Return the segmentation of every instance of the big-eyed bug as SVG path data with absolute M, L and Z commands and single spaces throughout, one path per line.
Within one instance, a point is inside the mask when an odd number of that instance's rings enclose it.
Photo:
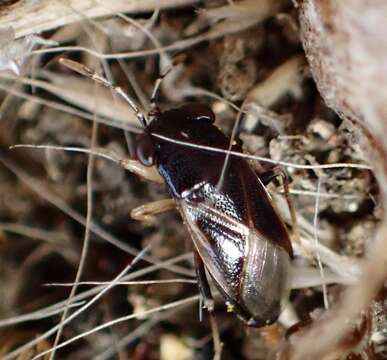
M 124 97 L 134 111 L 143 128 L 143 132 L 136 139 L 136 158 L 145 167 L 155 166 L 163 179 L 189 231 L 194 244 L 195 266 L 200 290 L 207 306 L 211 311 L 212 303 L 210 290 L 206 276 L 206 269 L 215 285 L 229 306 L 248 326 L 259 327 L 270 324 L 277 320 L 281 310 L 281 303 L 287 297 L 290 286 L 290 263 L 293 256 L 292 247 L 286 227 L 276 210 L 265 187 L 277 174 L 272 171 L 258 173 L 246 159 L 228 153 L 243 153 L 241 145 L 235 141 L 230 148 L 231 139 L 214 125 L 215 115 L 208 106 L 198 103 L 190 103 L 174 109 L 163 111 L 154 106 L 147 118 L 122 90 L 80 64 L 61 58 L 61 63 L 111 88 Z M 157 90 L 157 85 L 151 99 L 154 99 Z M 224 168 L 226 176 L 222 176 Z M 207 147 L 220 151 L 213 151 Z
M 175 109 L 154 113 L 152 121 L 145 127 L 138 139 L 137 152 L 138 160 L 146 166 L 155 165 L 163 178 L 190 233 L 195 247 L 195 263 L 200 288 L 203 295 L 208 298 L 208 285 L 206 281 L 204 267 L 208 271 L 216 286 L 224 298 L 247 325 L 257 327 L 263 326 L 276 321 L 280 313 L 282 299 L 287 296 L 289 284 L 290 260 L 292 256 L 292 249 L 286 227 L 274 208 L 263 182 L 269 178 L 272 172 L 258 175 L 247 161 L 231 155 L 227 160 L 225 177 L 220 181 L 226 154 L 200 148 L 201 146 L 227 150 L 231 141 L 214 125 L 215 117 L 211 109 L 204 105 L 195 103 L 184 105 Z M 167 138 L 198 145 L 199 147 L 190 147 L 165 140 Z M 231 148 L 232 152 L 243 152 L 240 144 L 233 144 Z

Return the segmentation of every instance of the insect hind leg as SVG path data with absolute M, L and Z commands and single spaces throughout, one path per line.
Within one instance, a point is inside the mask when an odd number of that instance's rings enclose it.
M 214 310 L 214 302 L 209 285 L 205 271 L 204 263 L 203 262 L 199 254 L 195 251 L 194 254 L 195 270 L 198 282 L 198 284 L 199 290 L 204 302 L 204 306 L 209 312 L 213 312 Z
M 257 175 L 265 186 L 274 180 L 280 178 L 284 189 L 285 196 L 289 210 L 291 220 L 293 229 L 293 233 L 295 241 L 299 244 L 301 244 L 299 227 L 298 226 L 296 211 L 293 202 L 291 198 L 289 187 L 289 177 L 286 171 L 278 167 L 274 167 L 270 169 Z
M 208 310 L 213 337 L 214 351 L 214 360 L 220 360 L 221 356 L 222 348 L 222 344 L 220 340 L 220 336 L 219 331 L 214 314 L 214 302 L 209 285 L 205 271 L 204 264 L 199 254 L 194 250 L 194 255 L 195 269 L 197 277 L 198 282 L 199 290 L 203 299 L 205 308 Z

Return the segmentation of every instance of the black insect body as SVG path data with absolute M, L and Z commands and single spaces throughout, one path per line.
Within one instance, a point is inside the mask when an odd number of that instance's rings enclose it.
M 275 210 L 265 187 L 266 174 L 258 175 L 248 161 L 240 157 L 230 155 L 226 163 L 225 176 L 222 177 L 226 154 L 184 145 L 169 141 L 165 138 L 170 138 L 183 142 L 226 150 L 230 148 L 230 140 L 214 125 L 215 115 L 208 107 L 198 104 L 188 104 L 179 108 L 163 112 L 157 112 L 139 137 L 136 150 L 138 160 L 146 166 L 156 165 L 168 188 L 192 237 L 195 247 L 195 260 L 200 289 L 205 298 L 209 297 L 209 288 L 205 276 L 205 267 L 222 295 L 231 308 L 250 326 L 260 327 L 276 321 L 280 313 L 281 303 L 288 295 L 290 278 L 290 263 L 292 256 L 292 248 L 285 225 Z M 230 149 L 234 152 L 243 152 L 241 146 L 235 142 Z

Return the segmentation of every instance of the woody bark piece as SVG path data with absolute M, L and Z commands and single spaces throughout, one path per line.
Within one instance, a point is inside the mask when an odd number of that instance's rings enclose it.
M 85 19 L 92 19 L 115 14 L 120 12 L 131 13 L 151 12 L 157 9 L 186 6 L 199 2 L 196 0 L 115 0 L 110 2 L 106 1 L 84 0 L 69 0 L 65 1 L 49 0 L 27 1 L 7 1 L 0 5 L 0 28 L 11 26 L 14 30 L 16 38 L 32 34 L 36 34 Z
M 384 85 L 387 80 L 387 44 L 385 40 L 387 29 L 387 3 L 383 0 L 354 0 L 350 1 L 320 0 L 302 0 L 298 2 L 302 41 L 311 70 L 319 90 L 328 105 L 338 113 L 343 119 L 351 121 L 357 129 L 357 140 L 364 150 L 374 168 L 380 187 L 382 203 L 387 204 L 387 143 L 384 138 L 387 131 L 387 89 Z M 385 213 L 381 225 L 374 239 L 370 239 L 366 258 L 359 281 L 344 292 L 341 301 L 324 314 L 306 334 L 293 343 L 291 359 L 301 359 L 312 358 L 327 359 L 351 327 L 360 314 L 372 301 L 387 277 L 387 217 Z

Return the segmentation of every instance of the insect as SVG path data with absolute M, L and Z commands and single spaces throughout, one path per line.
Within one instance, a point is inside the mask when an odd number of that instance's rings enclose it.
M 281 309 L 281 303 L 288 296 L 290 277 L 290 265 L 293 255 L 292 248 L 286 226 L 276 211 L 265 186 L 279 174 L 274 170 L 258 173 L 247 160 L 230 154 L 243 153 L 240 143 L 234 142 L 230 148 L 230 138 L 214 125 L 215 115 L 208 106 L 198 103 L 190 103 L 174 109 L 163 111 L 154 106 L 147 118 L 123 91 L 95 73 L 79 64 L 61 58 L 63 64 L 115 90 L 128 101 L 143 127 L 143 132 L 137 137 L 135 146 L 136 160 L 146 168 L 156 167 L 174 201 L 167 200 L 142 207 L 131 213 L 137 218 L 175 207 L 178 209 L 193 241 L 195 266 L 200 292 L 209 311 L 213 311 L 213 302 L 206 271 L 229 306 L 248 326 L 259 327 L 273 323 L 278 319 Z M 153 105 L 158 86 L 157 82 L 151 100 Z M 209 147 L 222 151 L 210 151 L 205 147 Z M 187 143 L 194 145 L 187 147 Z
M 209 288 L 205 273 L 206 269 L 224 298 L 247 325 L 257 327 L 267 325 L 277 320 L 280 312 L 281 302 L 288 290 L 289 270 L 292 248 L 286 228 L 273 206 L 264 184 L 274 176 L 273 172 L 258 175 L 246 160 L 231 156 L 227 163 L 227 176 L 220 182 L 222 170 L 226 155 L 169 142 L 153 134 L 204 146 L 227 150 L 230 140 L 214 124 L 215 116 L 207 106 L 194 103 L 164 112 L 157 112 L 138 138 L 136 150 L 138 160 L 145 166 L 156 166 L 164 180 L 189 231 L 195 247 L 195 266 L 201 292 L 210 307 Z M 240 144 L 233 144 L 231 151 L 242 152 Z

